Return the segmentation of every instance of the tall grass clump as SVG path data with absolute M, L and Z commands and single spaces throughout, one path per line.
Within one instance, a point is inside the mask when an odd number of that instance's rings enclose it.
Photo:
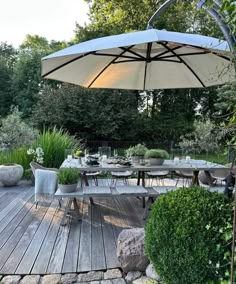
M 34 147 L 38 147 L 38 146 L 42 147 L 42 148 L 44 152 L 44 166 L 49 167 L 54 167 L 59 168 L 63 161 L 64 161 L 65 149 L 67 149 L 74 148 L 78 146 L 78 142 L 76 141 L 75 137 L 68 134 L 68 132 L 62 129 L 58 129 L 55 127 L 52 129 L 46 130 L 44 129 L 42 133 L 41 133 L 36 141 L 33 145 Z
M 24 169 L 25 170 L 29 168 L 30 158 L 27 154 L 27 147 L 23 146 L 22 147 L 10 150 L 6 150 L 0 151 L 0 164 L 5 164 L 14 163 L 22 165 Z

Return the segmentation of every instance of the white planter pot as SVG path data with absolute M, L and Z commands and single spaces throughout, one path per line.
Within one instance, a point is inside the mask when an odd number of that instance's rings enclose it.
M 154 166 L 155 165 L 162 165 L 164 163 L 164 159 L 163 159 L 152 158 L 148 159 L 150 165 Z
M 63 184 L 60 184 L 58 185 L 61 191 L 61 192 L 66 193 L 68 193 L 75 192 L 77 187 L 77 183 L 73 184 L 65 184 L 67 185 Z
M 13 186 L 17 184 L 22 177 L 24 171 L 22 166 L 17 164 L 7 164 L 5 165 L 0 165 L 0 183 L 1 181 L 4 186 Z

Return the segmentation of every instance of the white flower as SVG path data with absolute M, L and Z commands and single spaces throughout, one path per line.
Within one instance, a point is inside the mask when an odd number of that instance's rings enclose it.
M 44 158 L 43 159 L 44 153 L 44 152 L 42 148 L 43 147 L 38 147 L 34 150 L 33 148 L 29 148 L 27 151 L 27 154 L 32 156 L 32 160 L 37 162 L 41 164 L 43 164 Z

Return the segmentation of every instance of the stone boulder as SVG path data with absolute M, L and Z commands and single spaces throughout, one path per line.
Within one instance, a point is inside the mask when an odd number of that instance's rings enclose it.
M 117 256 L 122 268 L 124 272 L 135 271 L 145 271 L 145 270 L 149 262 L 147 256 L 145 254 L 145 232 L 143 228 L 136 228 L 132 229 L 126 229 L 121 232 L 118 237 L 117 244 Z

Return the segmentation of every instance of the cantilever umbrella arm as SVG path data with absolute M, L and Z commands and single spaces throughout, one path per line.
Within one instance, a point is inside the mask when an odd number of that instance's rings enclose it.
M 209 15 L 214 19 L 216 23 L 219 27 L 224 35 L 224 36 L 228 43 L 231 50 L 232 51 L 234 50 L 234 46 L 236 42 L 236 39 L 232 36 L 229 28 L 218 11 L 218 9 L 220 9 L 222 5 L 221 0 L 212 0 L 213 2 L 217 7 L 217 9 L 213 8 L 215 7 L 210 7 L 206 4 L 207 0 L 199 0 L 197 5 L 197 9 L 204 8 Z M 163 13 L 164 13 L 167 8 L 177 0 L 167 0 L 161 5 L 151 17 L 148 22 L 147 27 L 147 29 L 152 29 L 153 27 L 153 21 L 157 18 Z

